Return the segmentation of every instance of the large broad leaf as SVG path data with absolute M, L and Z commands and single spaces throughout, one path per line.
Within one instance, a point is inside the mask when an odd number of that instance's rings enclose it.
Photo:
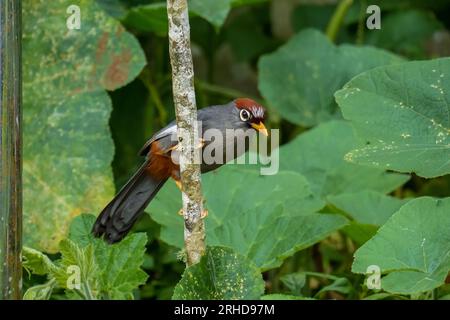
M 404 205 L 379 230 L 376 236 L 356 251 L 352 271 L 356 273 L 366 273 L 368 267 L 372 265 L 378 266 L 382 274 L 389 273 L 381 279 L 381 285 L 384 290 L 393 293 L 412 294 L 431 290 L 443 284 L 450 269 L 450 210 L 450 198 L 436 199 L 425 197 L 413 200 Z
M 127 12 L 127 0 L 94 0 L 104 11 L 113 17 L 117 19 L 121 19 L 124 18 Z
M 199 263 L 187 268 L 185 271 L 181 280 L 174 289 L 173 299 L 184 300 L 226 300 L 259 299 L 264 291 L 264 282 L 258 268 L 250 261 L 246 258 L 234 252 L 232 249 L 219 247 L 209 247 Z
M 351 81 L 341 90 L 336 93 L 336 98 L 343 112 L 345 118 L 351 120 L 359 135 L 367 142 L 365 146 L 356 149 L 347 154 L 346 160 L 353 162 L 404 172 L 415 172 L 422 177 L 434 177 L 450 173 L 450 89 L 450 58 L 429 61 L 411 62 L 378 68 L 358 76 Z
M 358 47 L 349 45 L 335 46 L 319 31 L 310 29 L 301 32 L 292 38 L 289 42 L 273 53 L 262 57 L 259 63 L 259 89 L 270 105 L 278 109 L 282 117 L 293 123 L 309 127 L 330 119 L 340 117 L 340 113 L 334 100 L 333 94 L 355 75 L 375 67 L 401 61 L 399 57 L 382 50 L 369 47 Z
M 344 155 L 351 150 L 361 145 L 349 124 L 343 121 L 331 121 L 300 135 L 291 142 L 281 147 L 279 152 L 281 170 L 290 170 L 298 172 L 305 176 L 309 182 L 314 193 L 326 197 L 327 195 L 356 192 L 367 189 L 387 193 L 394 190 L 408 180 L 408 176 L 384 172 L 385 170 L 356 165 L 344 161 Z
M 26 0 L 24 4 L 24 30 L 23 34 L 24 86 L 24 158 L 23 162 L 24 190 L 24 231 L 26 244 L 45 251 L 55 252 L 59 241 L 65 236 L 70 219 L 82 212 L 98 212 L 114 192 L 110 165 L 113 155 L 113 143 L 110 136 L 108 123 L 111 107 L 110 99 L 104 89 L 113 90 L 127 83 L 137 75 L 145 63 L 144 56 L 136 39 L 124 31 L 123 27 L 107 15 L 90 0 L 78 1 L 81 11 L 81 30 L 67 30 L 65 22 L 66 10 L 73 2 L 68 0 L 42 1 Z
M 279 266 L 283 259 L 304 248 L 324 238 L 334 231 L 346 224 L 346 220 L 339 216 L 313 213 L 322 208 L 324 203 L 313 196 L 306 181 L 301 175 L 291 172 L 281 172 L 273 176 L 261 176 L 258 170 L 251 170 L 241 169 L 236 165 L 228 165 L 203 177 L 203 188 L 209 214 L 206 219 L 207 245 L 226 246 L 249 258 L 259 267 L 264 270 Z M 163 226 L 160 237 L 168 243 L 183 248 L 183 219 L 176 214 L 181 207 L 180 195 L 173 183 L 166 185 L 151 203 L 149 209 L 153 218 Z
M 349 215 L 356 221 L 360 223 L 381 226 L 388 220 L 390 216 L 400 209 L 400 207 L 406 203 L 409 199 L 400 199 L 389 196 L 370 190 L 367 190 L 359 192 L 328 196 L 328 202 L 332 204 L 339 209 L 345 212 Z
M 342 230 L 360 245 L 361 245 L 373 237 L 379 226 L 383 225 L 389 218 L 393 214 L 401 208 L 409 199 L 400 199 L 385 195 L 376 191 L 368 190 L 358 192 L 327 196 L 328 202 L 345 213 L 353 219 L 351 223 Z

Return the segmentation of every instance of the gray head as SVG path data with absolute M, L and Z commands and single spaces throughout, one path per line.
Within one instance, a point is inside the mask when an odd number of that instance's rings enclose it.
M 238 98 L 225 105 L 208 107 L 200 110 L 198 117 L 202 122 L 203 130 L 208 129 L 217 129 L 223 132 L 227 129 L 235 129 L 233 130 L 242 129 L 246 131 L 248 129 L 253 129 L 267 136 L 268 134 L 267 130 L 264 124 L 266 113 L 264 108 L 252 99 L 244 98 Z

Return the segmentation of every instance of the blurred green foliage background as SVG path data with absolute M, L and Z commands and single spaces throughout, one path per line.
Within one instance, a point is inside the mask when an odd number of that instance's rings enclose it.
M 346 163 L 343 158 L 347 152 L 363 145 L 343 117 L 333 95 L 355 76 L 371 68 L 412 60 L 422 60 L 450 56 L 450 0 L 351 1 L 337 28 L 330 30 L 330 21 L 336 17 L 338 0 L 189 0 L 192 50 L 194 60 L 197 107 L 226 103 L 237 97 L 251 97 L 268 108 L 270 128 L 280 128 L 281 145 L 281 169 L 293 173 L 277 180 L 267 180 L 261 192 L 269 197 L 275 185 L 279 185 L 294 193 L 273 196 L 274 208 L 264 208 L 264 202 L 252 194 L 234 202 L 249 201 L 248 205 L 278 224 L 277 204 L 305 211 L 300 214 L 284 208 L 283 216 L 291 217 L 291 228 L 283 231 L 295 237 L 295 230 L 311 228 L 278 252 L 264 253 L 262 237 L 238 243 L 223 238 L 231 221 L 255 223 L 242 217 L 247 211 L 252 218 L 253 210 L 238 206 L 228 214 L 222 212 L 223 204 L 212 186 L 222 189 L 221 196 L 231 198 L 226 189 L 234 191 L 237 182 L 247 183 L 234 177 L 235 171 L 204 177 L 208 206 L 221 222 L 208 222 L 210 244 L 230 246 L 244 256 L 249 245 L 248 256 L 263 273 L 265 294 L 288 294 L 290 298 L 379 299 L 433 298 L 446 297 L 449 289 L 440 279 L 438 289 L 421 291 L 394 289 L 372 295 L 363 284 L 364 275 L 352 272 L 353 255 L 360 246 L 373 237 L 379 227 L 410 198 L 422 196 L 444 197 L 450 195 L 450 177 L 446 175 L 432 179 Z M 67 233 L 69 222 L 80 213 L 97 214 L 113 194 L 113 184 L 118 191 L 143 161 L 136 154 L 148 138 L 174 118 L 170 64 L 168 52 L 166 3 L 158 0 L 85 0 L 81 2 L 83 28 L 92 28 L 93 34 L 80 32 L 85 42 L 80 45 L 80 37 L 61 28 L 61 18 L 56 14 L 41 22 L 38 12 L 58 12 L 65 17 L 66 2 L 25 1 L 24 59 L 25 121 L 25 199 L 27 245 L 49 253 L 53 261 L 60 257 L 58 243 Z M 170 184 L 150 207 L 133 229 L 148 235 L 142 267 L 148 276 L 147 282 L 132 291 L 136 299 L 170 299 L 186 266 L 178 259 L 181 222 L 175 214 L 179 199 L 174 199 Z M 368 14 L 364 11 L 370 3 L 381 7 L 381 30 L 368 30 L 365 25 Z M 25 278 L 26 288 L 43 282 L 42 275 Z M 90 105 L 81 112 L 74 112 L 74 105 Z M 69 76 L 60 80 L 54 75 L 65 70 Z M 179 288 L 175 296 L 183 298 L 190 296 Z M 260 188 L 259 180 L 246 188 Z M 52 298 L 62 298 L 62 291 L 56 291 Z M 108 33 L 101 52 L 102 34 Z M 242 234 L 258 232 L 249 227 Z M 257 181 L 250 172 L 247 181 Z M 111 105 L 103 91 L 107 89 Z M 113 71 L 114 59 L 119 61 Z M 306 214 L 320 211 L 312 217 Z

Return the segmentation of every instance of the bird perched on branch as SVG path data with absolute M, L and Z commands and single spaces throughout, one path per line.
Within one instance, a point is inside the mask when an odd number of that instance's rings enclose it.
M 177 131 L 176 123 L 172 122 L 152 136 L 145 144 L 139 154 L 146 157 L 145 161 L 138 170 L 112 200 L 108 204 L 99 215 L 93 227 L 92 233 L 98 237 L 102 237 L 109 243 L 114 243 L 123 239 L 146 207 L 169 178 L 173 178 L 179 187 L 181 187 L 179 166 L 177 160 L 178 154 L 176 153 L 178 140 L 174 139 Z M 219 167 L 229 159 L 226 154 L 226 150 L 233 150 L 232 159 L 242 155 L 236 152 L 236 140 L 243 138 L 249 134 L 254 134 L 258 131 L 267 136 L 267 130 L 264 124 L 265 114 L 265 109 L 253 100 L 246 98 L 239 98 L 225 105 L 207 107 L 198 111 L 197 117 L 200 122 L 202 147 L 205 148 L 211 142 L 204 138 L 208 130 L 214 129 L 223 135 L 223 147 L 216 151 L 223 153 L 215 156 L 223 160 L 212 163 L 204 161 L 202 156 L 201 172 L 205 173 Z M 230 129 L 235 133 L 231 138 L 227 133 Z M 245 152 L 248 148 L 248 143 L 246 143 L 241 153 Z

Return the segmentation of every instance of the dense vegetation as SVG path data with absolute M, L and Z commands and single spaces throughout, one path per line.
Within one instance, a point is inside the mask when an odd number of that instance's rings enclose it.
M 195 61 L 197 106 L 225 103 L 237 97 L 248 96 L 262 103 L 269 110 L 269 127 L 281 129 L 280 172 L 272 176 L 260 176 L 258 167 L 230 165 L 203 176 L 203 188 L 209 213 L 206 222 L 208 251 L 200 263 L 185 270 L 183 259 L 183 220 L 177 213 L 181 205 L 180 193 L 172 182 L 165 186 L 125 241 L 109 246 L 89 234 L 95 217 L 142 161 L 136 153 L 151 134 L 174 118 L 168 51 L 166 3 L 160 0 L 81 0 L 81 29 L 68 31 L 65 25 L 69 0 L 41 1 L 27 0 L 23 1 L 24 117 L 24 275 L 25 297 L 31 299 L 203 299 L 258 298 L 291 299 L 442 299 L 450 297 L 450 287 L 445 284 L 450 267 L 450 197 L 450 164 L 450 64 L 449 1 L 389 0 L 369 1 L 381 7 L 381 30 L 367 30 L 366 0 L 345 1 L 350 4 L 347 12 L 336 10 L 338 1 L 302 0 L 190 0 L 192 50 Z M 369 289 L 365 281 L 369 266 L 377 266 L 382 274 L 381 289 Z M 81 287 L 73 286 L 74 265 L 80 267 Z

